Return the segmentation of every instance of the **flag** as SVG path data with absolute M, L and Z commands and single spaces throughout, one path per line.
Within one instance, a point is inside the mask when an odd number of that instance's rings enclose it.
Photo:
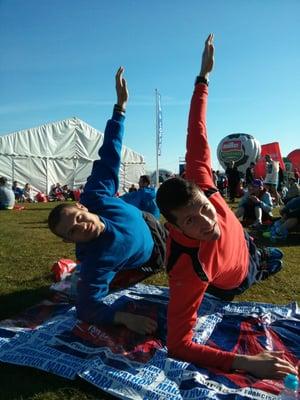
M 157 149 L 157 155 L 160 156 L 161 156 L 162 135 L 163 133 L 162 115 L 161 102 L 161 97 L 160 93 L 156 90 L 156 123 L 157 127 L 156 131 Z

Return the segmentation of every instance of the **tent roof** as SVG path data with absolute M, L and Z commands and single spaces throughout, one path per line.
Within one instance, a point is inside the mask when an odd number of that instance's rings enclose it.
M 103 141 L 104 134 L 98 131 L 80 119 L 75 117 L 67 119 L 12 133 L 0 137 L 0 155 L 4 155 L 18 157 L 31 157 L 61 159 L 71 159 L 78 158 L 90 160 L 97 158 L 97 152 Z M 122 162 L 129 163 L 144 163 L 144 157 L 125 146 L 122 146 Z

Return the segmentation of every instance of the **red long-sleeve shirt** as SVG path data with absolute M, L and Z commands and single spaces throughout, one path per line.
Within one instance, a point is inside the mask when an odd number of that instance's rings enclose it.
M 242 226 L 230 209 L 220 194 L 216 192 L 208 198 L 216 209 L 221 235 L 218 240 L 208 241 L 200 241 L 191 239 L 169 225 L 169 236 L 167 246 L 167 258 L 170 259 L 172 243 L 178 245 L 190 248 L 197 248 L 197 256 L 207 280 L 202 280 L 193 265 L 192 258 L 185 251 L 181 254 L 169 272 L 170 299 L 168 309 L 168 330 L 167 343 L 169 354 L 174 357 L 203 366 L 217 367 L 227 371 L 231 369 L 234 353 L 223 351 L 204 345 L 197 344 L 192 341 L 193 331 L 197 317 L 197 312 L 209 283 L 221 289 L 230 289 L 238 287 L 247 275 L 249 263 L 249 253 Z M 207 141 L 206 124 L 206 114 L 208 90 L 207 85 L 200 83 L 195 88 L 191 102 L 188 126 L 186 162 L 186 179 L 194 181 L 203 191 L 214 188 L 214 184 L 211 169 L 211 158 L 209 146 Z

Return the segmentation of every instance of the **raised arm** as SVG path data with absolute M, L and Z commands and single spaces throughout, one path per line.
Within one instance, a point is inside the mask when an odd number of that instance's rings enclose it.
M 204 190 L 215 186 L 214 185 L 211 169 L 211 159 L 210 150 L 207 139 L 206 120 L 206 115 L 208 91 L 208 81 L 209 73 L 212 71 L 214 63 L 214 48 L 213 41 L 214 37 L 212 33 L 206 39 L 202 57 L 200 73 L 196 79 L 195 88 L 191 102 L 188 125 L 187 147 L 186 158 L 186 179 L 193 181 Z
M 118 190 L 119 182 L 119 171 L 121 160 L 122 138 L 123 140 L 125 112 L 128 99 L 128 93 L 126 81 L 123 77 L 124 68 L 120 67 L 115 76 L 115 82 L 117 101 L 114 107 L 112 118 L 107 123 L 104 135 L 104 140 L 99 152 L 99 160 L 94 161 L 92 172 L 88 179 L 81 197 L 80 201 L 93 212 L 97 211 L 95 207 L 100 204 L 97 200 L 101 195 L 114 196 Z
M 121 110 L 125 112 L 128 99 L 129 95 L 128 94 L 127 83 L 125 79 L 123 78 L 124 68 L 120 67 L 117 72 L 115 77 L 116 81 L 117 104 L 117 106 L 119 106 Z

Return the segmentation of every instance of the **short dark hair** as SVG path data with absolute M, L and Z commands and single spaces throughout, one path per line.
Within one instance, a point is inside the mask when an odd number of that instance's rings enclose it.
M 56 235 L 62 237 L 62 236 L 57 234 L 56 228 L 59 223 L 61 219 L 61 216 L 63 212 L 66 208 L 74 208 L 74 205 L 72 204 L 63 204 L 65 203 L 57 205 L 55 208 L 54 207 L 51 211 L 48 216 L 48 226 L 51 231 Z
M 150 185 L 151 182 L 150 177 L 149 175 L 141 175 L 140 178 L 144 184 Z
M 175 210 L 183 207 L 192 205 L 201 190 L 196 184 L 180 177 L 175 177 L 167 180 L 162 183 L 157 192 L 156 201 L 162 215 L 171 223 L 176 224 L 176 218 L 171 212 Z
M 0 185 L 6 185 L 8 180 L 7 179 L 6 177 L 1 176 L 0 179 Z

